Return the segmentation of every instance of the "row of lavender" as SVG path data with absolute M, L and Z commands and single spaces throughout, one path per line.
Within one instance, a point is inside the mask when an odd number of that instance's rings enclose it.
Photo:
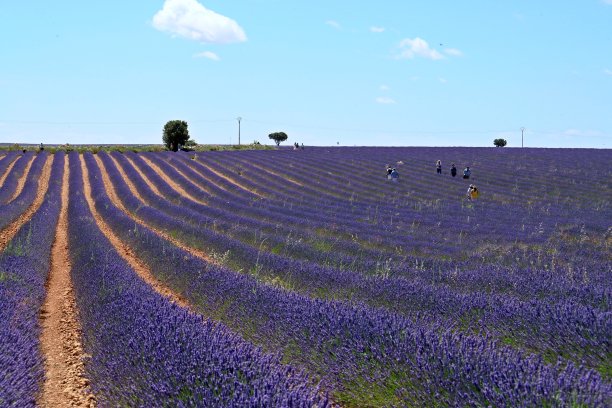
M 38 314 L 44 300 L 46 279 L 50 264 L 50 253 L 60 209 L 61 183 L 64 167 L 64 154 L 56 153 L 51 170 L 51 181 L 41 206 L 31 219 L 23 225 L 4 251 L 0 255 L 0 406 L 35 406 L 37 395 L 40 391 L 43 377 L 43 362 L 38 340 L 40 331 L 38 320 Z M 47 188 L 47 186 L 28 185 L 24 193 L 29 194 L 39 188 Z
M 329 232 L 337 223 L 338 215 L 317 224 L 315 215 L 307 214 L 300 218 L 294 216 L 295 209 L 274 208 L 274 200 L 254 201 L 249 197 L 244 198 L 236 194 L 233 198 L 226 191 L 217 192 L 217 200 L 207 198 L 209 207 L 216 206 L 218 210 L 230 213 L 230 225 L 246 225 L 246 235 L 223 226 L 223 216 L 215 214 L 215 228 L 221 227 L 224 231 L 244 241 L 252 238 L 253 222 L 257 231 L 268 231 L 268 235 L 259 234 L 260 241 L 264 241 L 262 246 L 276 249 L 280 248 L 289 256 L 329 263 L 341 268 L 347 265 L 353 270 L 372 271 L 379 267 L 382 260 L 397 275 L 413 277 L 420 274 L 423 279 L 444 279 L 443 283 L 453 286 L 456 280 L 471 283 L 473 287 L 487 287 L 493 290 L 507 291 L 526 296 L 544 296 L 547 290 L 557 292 L 558 288 L 569 287 L 557 294 L 564 297 L 566 292 L 590 292 L 593 287 L 584 285 L 584 280 L 599 281 L 602 276 L 607 276 L 605 264 L 599 261 L 606 258 L 597 251 L 581 254 L 563 242 L 557 243 L 551 255 L 540 246 L 535 251 L 515 242 L 505 246 L 502 256 L 495 248 L 489 249 L 485 247 L 464 260 L 466 250 L 458 253 L 462 246 L 473 249 L 469 238 L 454 245 L 454 259 L 443 253 L 444 259 L 437 259 L 427 256 L 408 255 L 404 252 L 398 254 L 396 248 L 380 247 L 373 251 L 357 245 L 354 238 L 359 233 L 351 233 L 347 239 L 342 239 L 343 230 L 338 231 L 340 235 L 331 242 L 306 230 L 315 229 Z M 203 168 L 195 161 L 182 161 L 166 156 L 167 161 L 200 186 L 210 189 L 210 184 L 222 181 L 206 173 L 207 180 L 202 179 Z M 404 219 L 412 220 L 412 225 L 404 230 L 410 231 L 409 245 L 413 247 L 418 240 L 431 241 L 430 229 L 421 227 L 414 228 L 414 222 L 420 223 L 423 218 L 419 213 L 404 215 Z M 488 274 L 471 274 L 474 269 L 479 267 L 486 262 L 489 271 L 502 265 L 505 271 L 495 276 L 504 279 L 499 285 L 496 281 L 482 281 Z M 367 229 L 375 234 L 379 224 L 353 222 L 344 220 L 343 227 Z M 167 166 L 163 168 L 175 179 L 183 182 L 183 187 L 188 190 L 189 181 Z M 546 276 L 557 281 L 552 285 L 545 281 L 535 282 L 528 278 L 532 276 Z M 507 281 L 507 269 L 516 271 L 512 277 L 524 280 L 528 284 Z M 274 188 L 283 181 L 268 180 L 271 187 L 265 191 L 274 196 Z M 447 271 L 456 271 L 451 277 L 456 278 L 457 270 L 468 275 L 449 280 Z M 472 208 L 466 217 L 478 219 L 482 214 L 475 214 Z M 334 250 L 321 252 L 321 242 Z M 441 229 L 442 225 L 430 221 L 430 228 Z M 445 216 L 437 209 L 429 217 Z M 551 273 L 550 269 L 556 268 L 569 273 Z M 487 259 L 492 256 L 486 252 L 495 253 L 494 263 Z M 310 199 L 316 203 L 313 207 L 321 208 L 314 197 Z M 303 243 L 314 243 L 316 248 L 309 247 Z M 595 303 L 600 303 L 601 296 L 595 296 Z M 253 208 L 261 202 L 261 209 Z M 500 234 L 493 238 L 498 242 Z M 582 267 L 571 270 L 577 264 Z M 197 197 L 197 192 L 189 191 Z M 237 214 L 245 215 L 238 219 Z M 289 195 L 292 201 L 295 195 Z M 241 176 L 241 183 L 246 183 Z M 583 279 L 585 274 L 589 279 Z M 435 277 L 431 272 L 436 271 Z
M 87 363 L 87 375 L 99 403 L 106 405 L 140 405 L 153 406 L 161 401 L 176 406 L 327 406 L 327 398 L 303 375 L 280 363 L 275 355 L 263 353 L 222 326 L 180 309 L 155 293 L 135 276 L 97 229 L 85 202 L 78 155 L 73 154 L 70 159 L 70 245 L 73 264 L 72 274 L 75 284 L 84 331 L 85 346 L 90 357 Z M 41 207 L 20 230 L 0 256 L 0 406 L 35 406 L 42 387 L 44 374 L 39 342 L 40 331 L 38 316 L 45 294 L 45 283 L 50 265 L 50 253 L 60 208 L 61 183 L 64 166 L 64 154 L 58 153 L 53 160 L 50 184 Z M 47 187 L 31 184 L 30 179 L 37 180 L 40 172 L 32 166 L 24 193 Z
M 416 253 L 429 263 L 436 255 L 455 258 L 459 256 L 473 258 L 471 264 L 480 263 L 481 248 L 487 248 L 487 241 L 497 240 L 501 235 L 509 245 L 518 241 L 530 243 L 536 250 L 525 251 L 520 246 L 501 261 L 507 264 L 516 263 L 517 256 L 522 267 L 556 267 L 564 267 L 567 271 L 571 266 L 571 258 L 563 259 L 563 251 L 557 251 L 557 260 L 546 254 L 542 257 L 538 246 L 562 232 L 565 225 L 578 225 L 578 231 L 586 223 L 589 228 L 600 225 L 610 211 L 604 208 L 593 212 L 597 221 L 588 223 L 589 214 L 565 208 L 552 208 L 545 206 L 537 210 L 528 209 L 517 220 L 517 207 L 523 206 L 523 200 L 514 198 L 511 190 L 505 192 L 505 205 L 489 201 L 475 208 L 473 204 L 466 205 L 456 198 L 463 196 L 465 184 L 457 181 L 453 182 L 447 177 L 447 189 L 456 189 L 459 184 L 462 192 L 455 191 L 455 200 L 449 202 L 439 199 L 432 204 L 416 198 L 409 205 L 398 205 L 399 199 L 380 200 L 375 209 L 369 207 L 360 215 L 355 213 L 356 201 L 365 201 L 360 189 L 353 189 L 349 200 L 334 200 L 336 208 L 328 211 L 330 215 L 322 220 L 333 218 L 342 222 L 343 230 L 360 241 L 379 242 L 378 249 L 391 248 L 409 255 Z M 316 198 L 308 197 L 302 209 L 299 204 L 305 189 L 286 182 L 280 177 L 269 179 L 248 171 L 241 171 L 240 180 L 244 185 L 250 174 L 259 179 L 260 185 L 255 184 L 255 189 L 262 189 L 261 184 L 276 186 L 281 185 L 287 192 L 284 198 L 277 193 L 274 200 L 286 206 L 287 200 L 292 207 L 283 209 L 303 222 L 311 223 L 311 228 L 318 228 L 316 223 L 325 212 L 324 194 L 315 191 Z M 411 194 L 413 188 L 431 184 L 429 179 L 421 182 L 417 179 L 409 184 L 401 184 L 390 192 L 400 197 Z M 576 265 L 585 265 L 582 261 L 589 262 L 589 266 L 597 268 L 602 264 L 582 253 L 577 248 L 572 248 Z M 232 168 L 241 156 L 217 155 L 212 160 L 222 158 L 230 163 L 222 163 L 221 168 Z M 306 185 L 318 184 L 318 178 L 304 169 Z M 598 182 L 608 183 L 602 176 L 594 178 L 588 187 L 596 186 Z M 271 204 L 266 201 L 256 201 L 249 205 L 267 207 Z M 592 231 L 587 229 L 586 233 L 603 234 L 606 230 L 599 227 Z M 388 189 L 389 183 L 372 183 L 370 174 L 370 183 Z M 283 211 L 276 211 L 276 218 L 283 220 Z M 335 191 L 342 191 L 342 182 L 334 186 Z M 443 178 L 427 174 L 437 182 Z M 436 190 L 430 190 L 432 196 L 440 193 Z M 259 156 L 255 156 L 249 161 L 256 161 Z M 391 203 L 391 208 L 386 210 L 387 203 Z M 247 167 L 243 162 L 240 169 Z M 576 260 L 576 255 L 582 259 Z
M 472 273 L 475 268 L 482 266 L 482 261 L 474 262 L 450 260 L 437 260 L 429 258 L 401 255 L 381 249 L 372 250 L 359 245 L 352 239 L 336 238 L 333 242 L 308 231 L 326 226 L 322 220 L 318 225 L 310 215 L 300 218 L 283 212 L 282 208 L 275 207 L 275 202 L 271 200 L 253 200 L 252 195 L 246 198 L 223 191 L 214 191 L 215 197 L 203 192 L 200 188 L 215 189 L 213 183 L 221 182 L 210 174 L 206 174 L 208 180 L 201 177 L 206 170 L 193 161 L 185 161 L 169 158 L 170 166 L 159 159 L 156 164 L 173 179 L 194 196 L 207 201 L 207 206 L 198 205 L 181 197 L 170 189 L 154 173 L 149 176 L 163 192 L 175 202 L 207 216 L 198 218 L 198 222 L 259 248 L 269 248 L 295 258 L 306 259 L 343 269 L 359 270 L 367 274 L 381 269 L 381 264 L 395 275 L 415 277 L 428 281 L 435 281 L 455 287 L 464 283 L 462 290 L 472 287 L 486 287 L 495 291 L 508 292 L 528 298 L 536 295 L 540 297 L 553 295 L 564 299 L 569 293 L 579 293 L 577 300 L 593 305 L 601 304 L 603 295 L 599 286 L 583 285 L 582 276 L 569 276 L 540 270 L 541 260 L 535 259 L 539 266 L 517 270 L 516 266 L 508 263 L 515 260 L 507 256 L 503 266 L 516 272 L 509 275 L 505 273 L 491 273 L 500 266 L 488 263 L 486 274 Z M 539 282 L 531 278 L 544 276 L 557 282 L 553 285 L 545 279 Z M 536 258 L 532 252 L 522 252 L 522 258 Z M 149 167 L 136 158 L 131 158 L 145 170 Z M 320 250 L 321 244 L 333 248 L 333 252 Z M 268 204 L 268 208 L 254 208 L 259 202 Z M 186 212 L 182 211 L 175 216 L 184 217 Z M 367 229 L 374 230 L 376 226 L 366 225 Z M 328 220 L 327 225 L 337 221 L 336 216 L 332 221 Z M 457 279 L 457 270 L 463 275 Z M 593 269 L 591 277 L 597 277 Z M 523 259 L 524 263 L 531 259 Z M 187 181 L 186 177 L 195 182 Z
M 105 405 L 154 406 L 160 402 L 174 406 L 303 406 L 327 406 L 326 399 L 303 375 L 280 363 L 277 356 L 263 353 L 231 332 L 224 326 L 182 309 L 156 293 L 135 274 L 98 229 L 84 198 L 83 178 L 79 156 L 73 153 L 70 157 L 70 243 L 73 265 L 72 275 L 83 328 L 84 349 L 92 356 L 86 367 L 92 388 L 99 402 Z M 100 198 L 100 184 L 93 183 L 93 191 L 98 211 L 108 204 Z
M 28 153 L 17 157 L 13 166 L 0 188 L 0 204 L 5 204 L 9 202 L 14 194 L 17 188 L 19 180 L 23 175 L 29 162 L 33 159 L 34 153 Z M 10 163 L 8 159 L 6 162 L 7 168 Z M 6 171 L 5 167 L 4 171 Z
M 229 250 L 239 266 L 248 270 L 255 265 L 257 269 L 251 270 L 258 278 L 279 283 L 305 294 L 360 301 L 376 307 L 383 307 L 408 316 L 417 316 L 424 312 L 433 313 L 448 325 L 455 325 L 467 332 L 484 331 L 498 339 L 517 344 L 533 351 L 555 355 L 563 355 L 576 361 L 583 361 L 593 367 L 599 367 L 606 359 L 605 348 L 610 330 L 610 320 L 607 312 L 566 299 L 520 301 L 507 295 L 476 292 L 462 294 L 443 286 L 402 279 L 367 278 L 349 272 L 261 252 L 259 248 L 247 245 L 206 228 L 210 221 L 205 214 L 209 212 L 207 207 L 183 199 L 178 206 L 155 196 L 126 159 L 117 154 L 117 159 L 127 171 L 129 178 L 134 181 L 141 195 L 151 202 L 153 208 L 145 206 L 133 197 L 108 157 L 101 155 L 113 182 L 117 186 L 127 208 L 153 226 L 165 230 L 187 242 L 210 251 Z M 140 163 L 150 179 L 156 180 L 157 188 L 171 196 L 172 190 L 156 177 L 155 173 Z M 131 161 L 138 162 L 138 157 L 132 157 Z
M 286 183 L 286 187 L 293 188 L 293 205 L 298 207 L 305 190 L 315 188 L 314 194 L 321 196 L 322 191 L 332 191 L 336 197 L 333 201 L 338 206 L 345 206 L 351 196 L 356 195 L 356 202 L 361 203 L 374 200 L 383 225 L 389 223 L 391 214 L 399 213 L 399 218 L 421 218 L 427 223 L 429 217 L 418 217 L 414 204 L 438 201 L 436 211 L 435 221 L 427 224 L 430 228 L 442 223 L 438 231 L 442 237 L 445 230 L 461 230 L 465 221 L 463 207 L 456 208 L 464 194 L 468 182 L 476 182 L 480 186 L 485 203 L 494 205 L 480 205 L 478 215 L 486 221 L 493 217 L 497 222 L 482 223 L 481 233 L 497 229 L 506 233 L 523 233 L 521 239 L 529 238 L 529 227 L 522 231 L 512 231 L 523 217 L 525 225 L 554 226 L 560 216 L 567 218 L 567 222 L 588 220 L 594 216 L 600 221 L 610 210 L 609 204 L 605 203 L 606 191 L 610 194 L 610 184 L 605 171 L 579 167 L 573 166 L 564 172 L 565 168 L 551 172 L 545 165 L 555 165 L 559 152 L 552 151 L 548 161 L 540 160 L 535 162 L 543 163 L 542 167 L 516 172 L 507 162 L 519 168 L 521 164 L 509 157 L 504 157 L 507 161 L 500 161 L 498 157 L 487 157 L 496 165 L 482 168 L 467 182 L 457 178 L 436 176 L 435 173 L 406 164 L 407 177 L 397 184 L 384 183 L 379 166 L 393 157 L 389 151 L 372 149 L 367 158 L 353 157 L 350 150 L 343 159 L 339 152 L 331 157 L 322 157 L 314 149 L 310 155 L 280 155 L 269 161 L 264 152 L 254 152 L 245 160 L 267 162 L 266 166 L 302 182 L 307 187 L 296 190 L 293 184 Z M 206 156 L 206 160 L 213 160 L 230 169 L 236 166 L 236 158 L 242 157 L 240 166 L 244 165 L 245 156 L 227 155 Z M 425 155 L 436 157 L 436 152 L 397 149 L 395 157 Z M 549 201 L 549 190 L 554 190 L 556 195 L 572 200 L 571 206 L 566 205 L 559 198 Z M 575 209 L 599 206 L 600 210 L 578 213 Z M 514 177 L 514 185 L 510 188 L 509 183 L 499 181 Z M 473 162 L 483 152 L 475 150 L 472 158 Z M 566 161 L 577 154 L 573 152 L 566 152 Z M 313 202 L 310 195 L 305 202 L 306 207 Z M 241 178 L 249 177 L 250 172 L 241 172 Z M 595 155 L 589 162 L 604 159 Z M 552 230 L 545 230 L 541 237 L 548 236 Z M 325 199 L 320 199 L 319 207 L 324 208 Z M 563 174 L 549 180 L 557 172 Z M 533 155 L 541 155 L 547 152 L 537 152 Z M 536 207 L 535 202 L 540 202 L 541 207 Z M 487 217 L 487 211 L 491 212 L 492 217 Z M 282 183 L 282 178 L 278 176 L 278 183 Z M 430 197 L 422 197 L 424 192 Z
M 6 199 L 2 202 L 0 199 L 0 229 L 4 228 L 12 222 L 30 206 L 36 198 L 37 188 L 44 164 L 49 156 L 43 153 L 34 157 L 27 155 L 19 159 L 0 188 L 0 196 Z M 33 159 L 33 161 L 28 173 L 22 190 L 15 198 L 9 201 L 16 191 L 19 179 L 24 175 L 25 168 L 28 162 Z
M 368 398 L 387 396 L 397 403 L 445 401 L 450 404 L 474 402 L 485 403 L 542 403 L 557 398 L 580 401 L 588 394 L 597 397 L 589 402 L 595 405 L 605 403 L 609 395 L 609 385 L 591 371 L 576 368 L 571 364 L 554 367 L 478 336 L 466 336 L 443 330 L 437 318 L 417 317 L 416 323 L 384 310 L 340 302 L 315 300 L 263 284 L 253 278 L 219 267 L 209 265 L 176 248 L 140 226 L 132 227 L 133 223 L 116 209 L 104 195 L 104 191 L 94 158 L 86 157 L 93 187 L 97 190 L 98 209 L 120 235 L 130 243 L 158 276 L 204 311 L 214 311 L 216 317 L 260 344 L 282 350 L 286 358 L 301 365 L 335 389 L 335 396 L 341 400 L 365 403 Z M 164 222 L 172 222 L 170 215 L 179 209 L 171 208 L 165 213 L 135 202 L 124 186 L 117 189 L 127 206 L 150 222 L 157 216 Z M 594 379 L 586 393 L 583 388 L 586 378 Z M 526 389 L 535 383 L 547 385 L 540 389 Z M 106 166 L 111 168 L 109 158 L 102 156 Z M 508 378 L 497 377 L 500 372 L 508 373 Z M 117 185 L 121 185 L 116 176 L 109 172 Z M 513 361 L 513 370 L 503 366 Z M 165 229 L 176 232 L 176 224 Z M 137 180 L 134 174 L 127 174 L 130 179 Z

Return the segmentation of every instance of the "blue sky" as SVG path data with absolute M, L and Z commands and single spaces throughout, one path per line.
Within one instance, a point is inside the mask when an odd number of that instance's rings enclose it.
M 162 126 L 171 119 L 187 120 L 191 136 L 200 143 L 226 144 L 239 142 L 237 117 L 241 117 L 241 144 L 259 141 L 270 145 L 269 132 L 283 131 L 290 135 L 286 145 L 297 141 L 306 145 L 491 146 L 494 138 L 506 138 L 508 146 L 521 147 L 521 127 L 525 127 L 524 144 L 529 147 L 581 147 L 612 148 L 612 0 L 531 0 L 331 1 L 250 0 L 238 1 L 204 0 L 6 1 L 0 7 L 0 142 L 95 144 L 118 143 L 161 143 Z

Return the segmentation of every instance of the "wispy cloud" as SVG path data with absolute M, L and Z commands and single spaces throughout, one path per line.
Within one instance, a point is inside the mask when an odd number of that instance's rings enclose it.
M 375 99 L 376 103 L 383 104 L 395 104 L 396 102 L 395 100 L 389 97 L 378 97 Z
M 246 41 L 247 37 L 244 31 L 237 22 L 227 17 L 206 8 L 196 0 L 166 0 L 161 10 L 154 15 L 152 23 L 157 30 L 168 32 L 175 35 L 204 43 L 211 43 L 220 44 Z
M 216 53 L 209 51 L 206 51 L 195 54 L 194 53 L 194 58 L 206 58 L 214 61 L 218 61 L 221 59 L 220 58 Z
M 417 37 L 413 39 L 408 38 L 404 39 L 400 42 L 399 46 L 401 50 L 399 58 L 412 59 L 416 57 L 420 57 L 435 60 L 445 59 L 441 53 L 434 49 L 430 47 L 428 43 L 424 40 L 418 37 Z
M 379 90 L 383 91 L 387 91 L 391 89 L 390 88 L 388 85 L 382 84 L 381 86 L 380 84 Z
M 604 74 L 611 76 L 612 76 L 612 70 L 607 68 L 603 70 Z M 612 0 L 609 0 L 611 1 L 612 1 Z
M 463 54 L 460 50 L 453 48 L 446 48 L 445 50 L 444 48 L 444 53 L 450 56 L 460 57 L 464 55 Z
M 608 5 L 612 5 L 612 0 L 602 0 L 603 3 Z
M 381 33 L 385 31 L 385 28 L 383 27 L 375 26 L 371 26 L 370 29 L 371 32 L 376 33 Z
M 328 20 L 324 23 L 327 25 L 339 30 L 341 29 L 341 25 L 336 21 L 332 20 Z
M 441 77 L 437 79 L 440 83 L 444 83 L 443 84 L 448 82 L 449 81 L 445 78 Z

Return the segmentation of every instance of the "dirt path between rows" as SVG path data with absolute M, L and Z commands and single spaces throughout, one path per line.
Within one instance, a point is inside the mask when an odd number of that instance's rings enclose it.
M 162 198 L 166 199 L 164 196 L 151 181 L 131 159 L 126 156 L 125 158 L 131 165 L 134 169 L 143 179 L 155 194 Z M 121 165 L 116 161 L 115 160 L 116 165 L 121 169 Z
M 134 196 L 141 202 L 147 205 L 151 204 L 141 196 L 133 183 L 127 175 L 122 167 L 115 158 L 109 155 L 115 166 L 117 170 L 126 183 L 128 187 Z M 103 178 L 105 173 L 108 178 L 108 174 L 104 165 L 101 159 L 96 155 L 95 157 L 102 172 L 103 172 Z
M 171 167 L 181 175 L 195 185 L 200 189 L 204 191 L 210 195 L 213 196 L 215 195 L 213 191 L 211 191 L 208 187 L 201 185 L 204 184 L 193 180 L 193 177 L 187 175 L 175 165 L 176 164 L 170 161 L 162 159 L 160 160 L 164 160 L 165 163 Z M 191 169 L 195 171 L 195 170 L 190 167 Z
M 15 165 L 17 161 L 18 160 L 24 156 L 17 156 L 7 167 L 5 173 L 0 176 L 0 186 L 4 185 L 5 182 L 12 169 Z
M 198 163 L 216 175 L 237 187 L 249 192 L 261 198 L 264 198 L 264 196 L 260 194 L 256 191 L 239 183 L 233 179 L 225 175 L 214 169 L 210 166 L 198 160 Z
M 136 216 L 135 216 L 129 211 L 124 206 L 117 194 L 113 184 L 107 172 L 105 167 L 100 158 L 96 156 L 96 160 L 101 171 L 102 179 L 110 200 L 116 206 L 133 220 L 140 225 L 151 230 L 151 231 L 194 256 L 204 260 L 209 263 L 213 263 L 213 260 L 203 251 L 186 246 L 183 243 L 167 234 L 163 231 L 149 225 Z M 128 182 L 128 187 L 134 192 Z M 126 177 L 123 173 L 122 177 Z
M 17 183 L 17 186 L 13 194 L 9 200 L 6 202 L 9 203 L 17 198 L 21 192 L 22 192 L 30 171 L 33 163 L 36 156 L 33 156 L 27 164 L 22 175 L 20 177 Z
M 157 280 L 143 261 L 137 257 L 133 250 L 118 237 L 97 211 L 92 197 L 91 186 L 89 182 L 89 173 L 82 156 L 80 156 L 81 167 L 83 173 L 84 191 L 84 195 L 97 226 L 109 241 L 117 252 L 137 274 L 140 278 L 153 288 L 158 293 L 181 307 L 193 312 L 192 306 L 183 298 L 171 290 L 158 280 Z
M 43 202 L 49 183 L 51 171 L 51 166 L 53 159 L 53 155 L 49 155 L 43 167 L 43 170 L 38 181 L 37 192 L 36 198 L 30 206 L 14 221 L 2 230 L 0 232 L 0 252 L 2 252 L 24 224 L 31 219 L 32 215 L 39 209 Z
M 162 179 L 164 181 L 173 189 L 183 196 L 193 201 L 203 205 L 207 205 L 208 203 L 195 197 L 182 188 L 179 184 L 175 182 L 163 172 L 163 170 L 149 159 L 141 155 L 142 160 L 150 166 Z
M 259 165 L 253 163 L 249 163 L 249 166 L 250 165 L 265 172 L 275 176 L 283 179 L 300 187 L 304 187 L 304 184 L 301 183 L 291 178 L 286 175 L 278 173 L 278 172 L 271 170 Z
M 67 210 L 69 195 L 68 179 L 69 175 L 68 160 L 66 156 L 62 183 L 61 208 L 54 242 L 51 253 L 51 265 L 46 285 L 47 289 L 46 299 L 40 312 L 40 319 L 42 331 L 40 339 L 41 347 L 45 360 L 45 381 L 42 393 L 38 400 L 38 405 L 42 407 L 95 407 L 95 399 L 88 387 L 89 382 L 86 378 L 83 359 L 85 355 L 81 343 L 81 331 L 74 292 L 70 275 L 71 265 L 69 257 L 68 236 L 68 221 Z

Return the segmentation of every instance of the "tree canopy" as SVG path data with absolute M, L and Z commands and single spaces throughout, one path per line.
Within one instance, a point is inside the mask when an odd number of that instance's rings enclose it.
M 270 134 L 269 133 L 269 138 L 275 141 L 276 145 L 279 146 L 281 142 L 287 140 L 288 137 L 286 133 L 284 132 L 275 132 Z
M 502 147 L 506 146 L 507 142 L 505 139 L 499 138 L 498 139 L 494 139 L 493 144 L 497 147 Z
M 169 150 L 174 151 L 178 151 L 179 145 L 183 145 L 189 140 L 189 136 L 188 125 L 186 121 L 180 120 L 171 120 L 166 123 L 163 130 L 163 141 L 165 145 Z

